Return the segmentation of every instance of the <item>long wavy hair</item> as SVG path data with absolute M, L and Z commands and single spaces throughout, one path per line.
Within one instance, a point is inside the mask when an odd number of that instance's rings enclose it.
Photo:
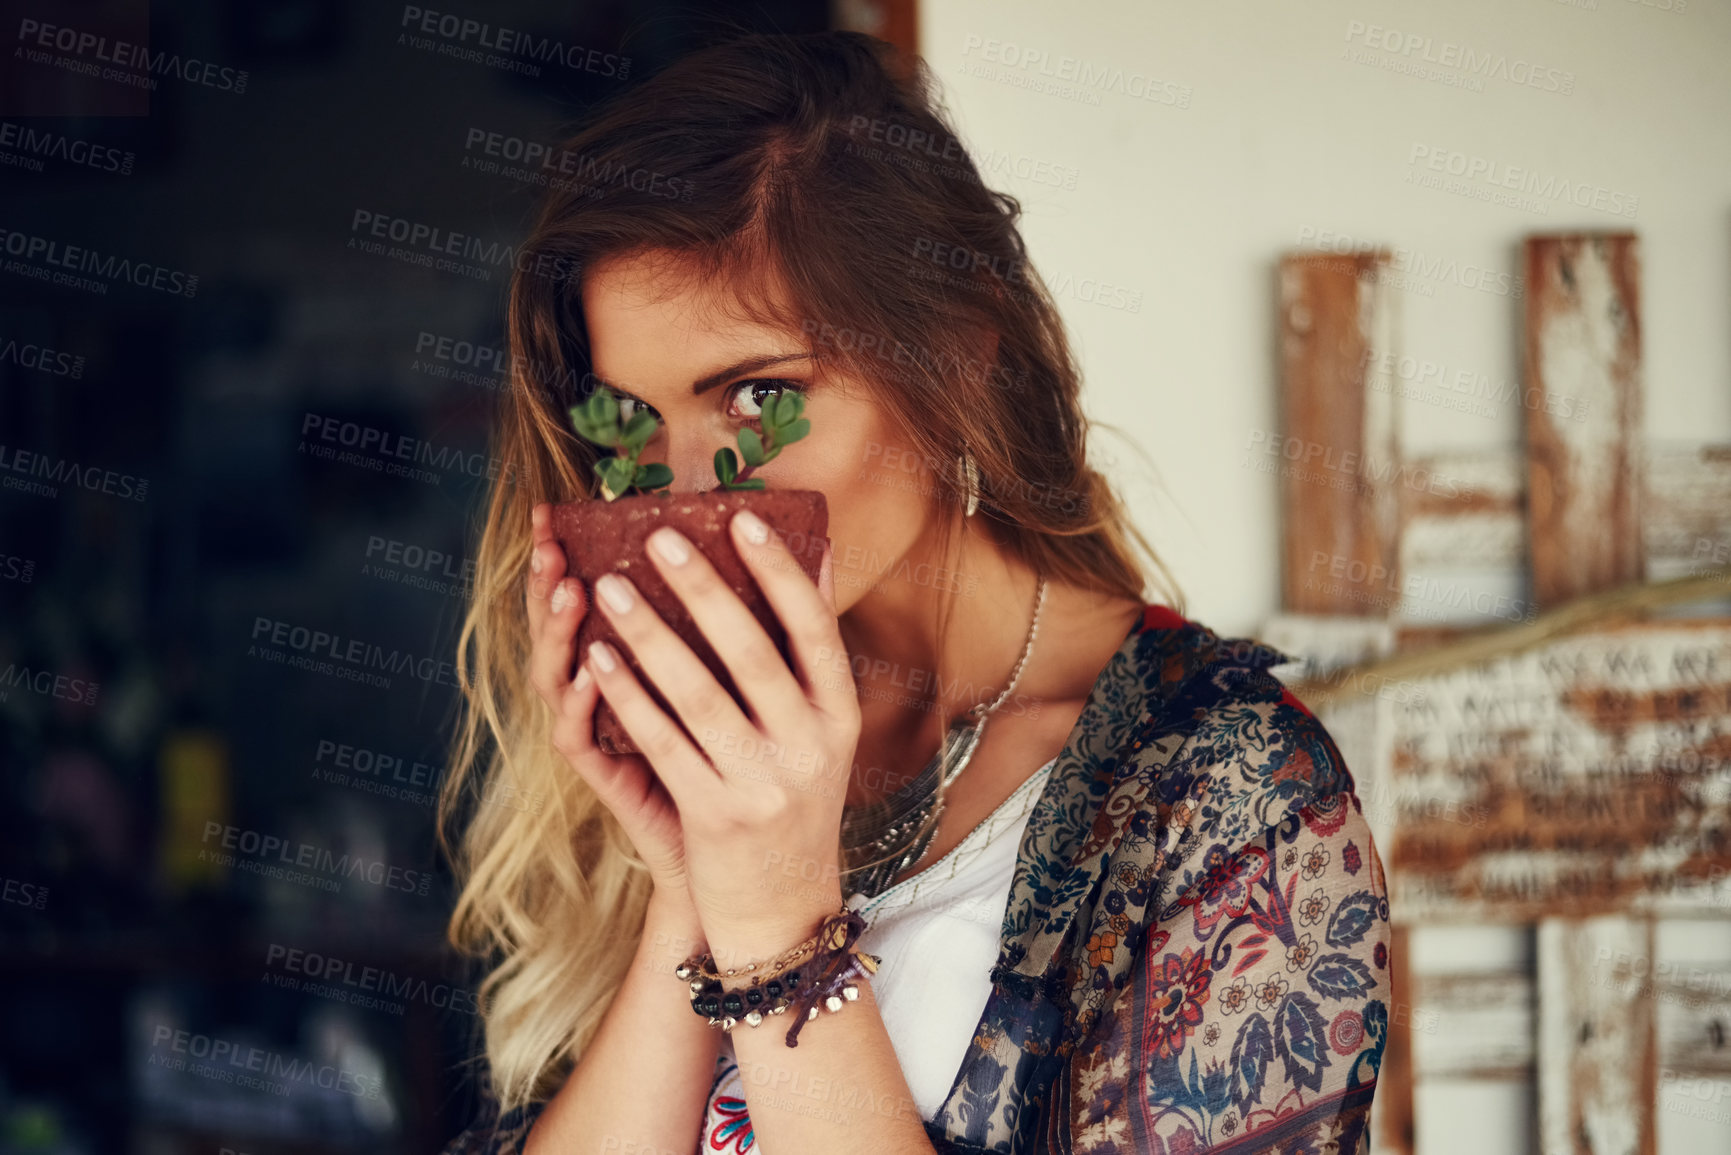
M 625 974 L 641 934 L 652 880 L 615 819 L 550 744 L 551 714 L 528 681 L 530 644 L 524 600 L 533 504 L 594 499 L 596 448 L 576 436 L 566 411 L 586 395 L 590 369 L 580 274 L 610 256 L 671 254 L 696 275 L 737 285 L 744 312 L 803 332 L 817 361 L 857 376 L 928 462 L 951 558 L 961 537 L 962 449 L 977 463 L 978 525 L 1021 562 L 1052 580 L 1145 601 L 1149 575 L 1131 549 L 1137 544 L 1180 613 L 1183 595 L 1104 477 L 1088 465 L 1078 369 L 1050 292 L 1028 262 L 1015 198 L 989 189 L 950 126 L 925 63 L 867 35 L 747 35 L 695 52 L 611 101 L 563 146 L 561 170 L 518 257 L 507 309 L 511 383 L 500 399 L 494 453 L 511 468 L 494 484 L 479 527 L 476 578 L 457 646 L 463 709 L 440 802 L 439 833 L 461 885 L 448 936 L 486 968 L 479 999 L 492 1086 L 506 1110 L 554 1093 L 584 1051 Z M 939 608 L 940 639 L 953 613 L 953 589 Z

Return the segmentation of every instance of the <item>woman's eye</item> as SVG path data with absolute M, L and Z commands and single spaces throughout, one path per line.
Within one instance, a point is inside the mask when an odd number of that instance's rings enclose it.
M 657 411 L 634 398 L 615 395 L 619 406 L 619 417 L 621 424 L 628 422 L 638 411 L 646 411 L 650 413 L 660 422 L 660 415 Z
M 803 393 L 804 389 L 796 382 L 774 379 L 759 379 L 740 383 L 733 387 L 735 399 L 744 398 L 737 408 L 740 416 L 754 420 L 762 416 L 762 405 L 770 393 L 790 392 Z

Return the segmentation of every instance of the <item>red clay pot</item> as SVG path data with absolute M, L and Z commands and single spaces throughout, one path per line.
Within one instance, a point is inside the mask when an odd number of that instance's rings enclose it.
M 708 668 L 749 717 L 750 711 L 723 662 L 645 552 L 647 536 L 657 528 L 670 524 L 687 538 L 753 614 L 786 660 L 790 658 L 785 629 L 733 546 L 727 524 L 738 509 L 747 508 L 765 521 L 802 569 L 816 582 L 827 542 L 827 502 L 822 492 L 810 490 L 728 490 L 719 488 L 699 494 L 631 495 L 608 501 L 598 499 L 557 505 L 552 509 L 551 530 L 566 552 L 568 574 L 582 580 L 588 608 L 577 634 L 577 661 L 585 660 L 589 645 L 596 640 L 609 642 L 664 712 L 684 729 L 683 721 L 613 628 L 604 611 L 595 605 L 594 581 L 604 574 L 615 571 L 627 576 L 642 597 Z M 640 753 L 604 696 L 595 713 L 595 739 L 600 749 L 614 755 Z M 694 745 L 702 744 L 686 730 Z

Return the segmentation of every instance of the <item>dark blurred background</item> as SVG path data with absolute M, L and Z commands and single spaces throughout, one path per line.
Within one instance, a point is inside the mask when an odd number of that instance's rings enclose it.
M 823 0 L 678 5 L 619 0 L 411 6 L 311 0 L 0 3 L 0 196 L 0 741 L 5 797 L 0 809 L 0 1037 L 0 1152 L 433 1152 L 474 1110 L 472 972 L 442 947 L 452 885 L 434 843 L 433 807 L 455 708 L 452 661 L 497 395 L 509 259 L 425 268 L 434 241 L 378 239 L 373 228 L 465 234 L 498 253 L 522 239 L 543 186 L 518 171 L 526 145 L 555 142 L 596 104 L 704 42 L 740 29 L 821 30 L 833 22 Z M 406 473 L 388 470 L 411 442 L 427 451 Z M 535 37 L 499 52 L 501 28 Z M 563 61 L 533 58 L 528 45 L 554 45 Z M 443 16 L 491 26 L 466 33 Z

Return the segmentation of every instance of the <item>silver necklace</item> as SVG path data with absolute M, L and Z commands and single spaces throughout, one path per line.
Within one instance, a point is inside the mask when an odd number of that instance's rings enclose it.
M 1015 688 L 1032 649 L 1047 588 L 1047 579 L 1040 577 L 1034 612 L 1024 647 L 1005 688 L 988 704 L 976 704 L 951 721 L 937 753 L 914 780 L 882 800 L 846 812 L 840 827 L 843 859 L 842 887 L 844 895 L 863 894 L 868 898 L 882 892 L 898 874 L 922 860 L 932 844 L 948 797 L 939 798 L 939 781 L 946 789 L 968 764 L 979 742 L 987 718 L 1001 706 Z

